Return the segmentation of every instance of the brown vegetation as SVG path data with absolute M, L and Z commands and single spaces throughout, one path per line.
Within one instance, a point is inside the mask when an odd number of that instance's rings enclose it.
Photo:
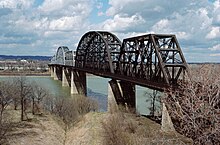
M 36 143 L 41 138 L 47 138 L 45 141 L 56 139 L 57 144 L 70 144 L 74 143 L 79 144 L 89 144 L 92 140 L 97 139 L 96 144 L 117 145 L 120 144 L 132 145 L 139 144 L 191 144 L 191 141 L 176 133 L 165 133 L 160 131 L 160 125 L 155 123 L 150 120 L 128 112 L 127 113 L 125 108 L 124 111 L 118 111 L 118 109 L 111 109 L 116 111 L 108 113 L 107 115 L 101 115 L 96 117 L 92 116 L 93 120 L 89 117 L 80 117 L 83 115 L 91 111 L 97 110 L 97 104 L 88 98 L 80 96 L 75 98 L 60 97 L 52 96 L 44 89 L 39 87 L 36 83 L 27 82 L 25 78 L 21 77 L 16 79 L 12 82 L 0 82 L 0 144 L 8 140 L 10 143 L 20 139 L 19 134 L 23 137 L 33 137 Z M 191 70 L 192 77 L 190 82 L 182 85 L 182 91 L 174 91 L 166 92 L 163 100 L 166 104 L 173 121 L 176 130 L 182 134 L 193 139 L 194 144 L 218 144 L 220 135 L 220 88 L 220 77 L 218 73 L 220 72 L 220 67 L 204 65 L 200 68 Z M 63 139 L 57 140 L 60 137 L 56 135 L 60 131 L 48 129 L 54 127 L 48 124 L 52 123 L 55 126 L 54 122 L 45 117 L 45 112 L 56 116 L 61 123 L 64 129 L 60 135 Z M 155 92 L 151 95 L 152 105 L 151 115 L 155 115 L 156 106 L 154 104 L 156 100 L 157 93 Z M 51 134 L 49 131 L 54 131 L 57 138 L 52 137 L 48 138 Z M 15 111 L 17 118 L 20 114 L 20 120 L 15 121 L 13 112 Z M 76 123 L 79 118 L 83 118 L 81 122 Z M 76 126 L 70 128 L 74 122 Z M 82 125 L 86 125 L 87 126 L 81 129 Z M 43 130 L 48 130 L 44 135 Z M 98 130 L 94 127 L 99 125 Z M 73 135 L 77 138 L 72 140 Z M 15 136 L 19 136 L 16 140 Z
M 71 98 L 54 96 L 49 95 L 48 91 L 44 89 L 39 86 L 34 82 L 28 82 L 25 77 L 19 77 L 10 82 L 1 82 L 0 85 L 0 143 L 6 140 L 8 133 L 9 135 L 12 129 L 17 127 L 17 125 L 13 126 L 14 122 L 10 122 L 13 120 L 13 115 L 9 115 L 6 108 L 10 108 L 10 110 L 13 111 L 12 109 L 20 111 L 20 122 L 27 121 L 31 121 L 34 115 L 43 115 L 44 112 L 48 112 L 62 119 L 65 125 L 65 130 L 75 121 L 82 115 L 89 112 L 89 111 L 93 111 L 97 110 L 97 103 L 91 99 L 81 96 L 75 98 Z M 15 124 L 20 123 L 16 122 Z
M 161 99 L 161 92 L 160 92 L 156 90 L 152 90 L 151 92 L 146 92 L 145 94 L 147 97 L 146 103 L 147 102 L 151 101 L 150 102 L 150 106 L 148 108 L 150 111 L 150 113 L 148 117 L 150 117 L 150 118 L 159 120 L 161 116 L 161 109 L 160 105 Z
M 53 114 L 54 114 L 62 119 L 67 126 L 67 127 L 76 121 L 80 116 L 85 114 L 91 111 L 95 111 L 99 108 L 98 107 L 97 103 L 89 98 L 87 98 L 83 96 L 78 96 L 75 98 L 57 97 L 53 97 L 47 98 L 47 103 L 49 99 L 50 100 L 49 103 L 51 104 L 43 104 L 46 105 L 44 108 L 47 108 L 47 105 L 51 108 L 46 109 L 50 112 Z
M 193 68 L 191 71 L 191 75 L 192 77 L 187 84 L 182 84 L 182 91 L 177 91 L 173 92 L 171 91 L 166 93 L 165 99 L 163 100 L 166 104 L 169 112 L 174 123 L 174 127 L 175 127 L 177 131 L 186 136 L 192 138 L 195 144 L 219 144 L 220 140 L 220 74 L 219 76 L 220 68 L 218 65 L 204 65 L 197 68 Z
M 162 132 L 160 129 L 160 124 L 158 124 L 144 117 L 138 116 L 134 114 L 128 112 L 116 111 L 117 112 L 113 112 L 109 113 L 107 119 L 102 122 L 103 130 L 104 140 L 103 144 L 108 145 L 136 145 L 143 144 L 147 145 L 156 144 L 167 144 L 174 145 L 178 144 L 180 145 L 191 144 L 191 140 L 188 139 L 174 132 L 166 133 Z

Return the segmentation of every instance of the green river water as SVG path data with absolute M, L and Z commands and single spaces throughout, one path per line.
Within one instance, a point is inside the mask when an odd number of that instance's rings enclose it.
M 99 105 L 100 111 L 106 111 L 107 109 L 107 97 L 108 83 L 109 79 L 99 77 L 95 76 L 87 76 L 87 89 L 88 97 L 90 97 L 98 101 Z M 70 96 L 70 88 L 68 87 L 62 87 L 62 85 L 60 81 L 52 80 L 54 79 L 48 76 L 26 76 L 27 80 L 31 82 L 34 81 L 42 87 L 47 89 L 50 93 L 55 95 L 58 96 Z M 152 91 L 144 87 L 136 86 L 136 108 L 139 113 L 144 115 L 148 115 L 149 113 L 148 105 L 149 107 L 150 105 L 150 101 L 146 102 L 146 101 L 148 97 L 145 92 L 149 92 Z M 0 81 L 4 81 L 11 80 L 17 76 L 0 76 Z

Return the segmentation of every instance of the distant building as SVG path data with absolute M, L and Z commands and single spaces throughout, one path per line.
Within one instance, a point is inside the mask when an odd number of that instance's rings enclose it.
M 27 63 L 28 63 L 28 61 L 24 59 L 23 59 L 21 60 L 20 61 L 20 62 Z

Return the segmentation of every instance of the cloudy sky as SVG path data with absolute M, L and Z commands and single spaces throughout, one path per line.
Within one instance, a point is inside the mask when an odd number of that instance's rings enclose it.
M 82 35 L 86 32 L 92 30 L 104 30 L 109 31 L 115 34 L 121 39 L 148 33 L 157 33 L 176 34 L 182 49 L 188 62 L 220 62 L 220 0 L 0 0 L 0 54 L 9 55 L 43 55 L 52 56 L 60 45 L 65 45 L 74 51 Z

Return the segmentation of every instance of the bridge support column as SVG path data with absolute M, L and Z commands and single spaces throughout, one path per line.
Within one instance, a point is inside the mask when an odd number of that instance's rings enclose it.
M 70 85 L 71 89 L 70 87 L 71 93 L 72 94 L 79 94 L 78 89 L 77 91 L 76 85 L 74 81 L 74 73 L 72 69 L 71 71 L 71 84 Z
M 49 67 L 50 71 L 51 77 L 54 77 L 54 67 L 52 66 Z
M 66 72 L 65 67 L 62 67 L 62 86 L 68 86 L 67 76 L 66 75 L 65 70 Z
M 124 81 L 120 81 L 120 83 L 122 95 L 124 99 L 124 101 L 128 107 L 134 109 L 136 108 L 136 104 L 135 91 L 136 91 L 135 88 L 135 84 L 128 82 Z
M 108 106 L 107 111 L 112 112 L 116 112 L 114 111 L 118 110 L 118 105 L 120 101 L 121 103 L 120 99 L 122 98 L 120 89 L 117 81 L 115 80 L 111 80 L 110 82 L 109 80 L 108 87 Z
M 86 78 L 86 74 L 85 72 L 77 71 L 72 71 L 71 74 L 71 94 L 76 94 L 85 95 L 85 96 L 87 95 Z
M 57 73 L 56 68 L 57 70 L 56 65 L 53 70 L 54 71 L 53 75 L 54 73 L 54 80 L 58 80 L 58 78 Z
M 108 110 L 111 110 L 111 103 L 114 108 L 115 106 L 114 100 L 119 105 L 119 104 L 126 107 L 126 109 L 131 108 L 135 110 L 136 108 L 135 88 L 135 85 L 132 84 L 132 83 L 121 81 L 119 83 L 115 80 L 111 80 L 110 82 L 109 80 L 108 98 Z M 114 95 L 114 99 L 113 98 Z
M 165 132 L 175 131 L 173 124 L 168 112 L 166 107 L 164 102 L 163 104 L 162 102 L 162 120 L 161 125 L 162 123 L 161 128 L 161 130 Z

